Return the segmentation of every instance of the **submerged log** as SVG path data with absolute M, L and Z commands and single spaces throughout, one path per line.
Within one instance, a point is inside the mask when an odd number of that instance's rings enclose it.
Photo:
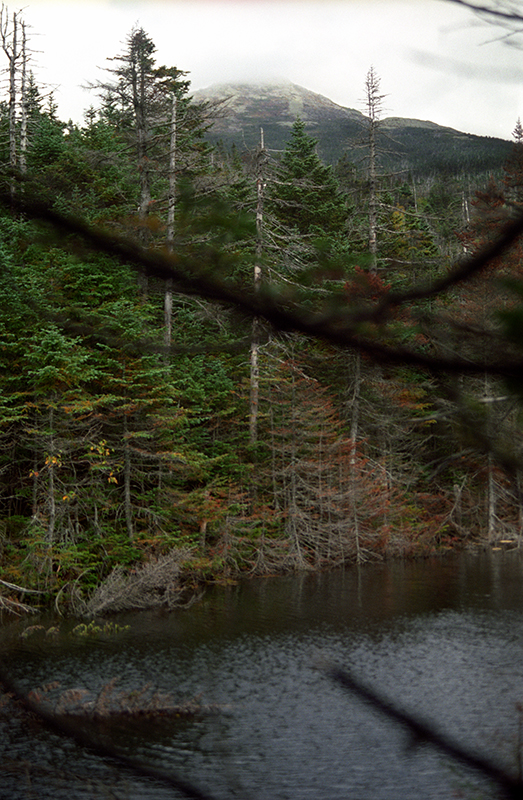
M 150 683 L 139 689 L 115 693 L 114 688 L 119 678 L 113 678 L 96 694 L 82 687 L 66 689 L 55 699 L 51 696 L 60 685 L 57 681 L 33 690 L 28 695 L 33 702 L 54 715 L 80 718 L 85 720 L 102 721 L 115 721 L 119 719 L 146 718 L 150 719 L 161 718 L 178 718 L 191 719 L 221 712 L 228 707 L 221 704 L 205 704 L 201 702 L 201 695 L 178 703 L 171 693 L 152 690 Z

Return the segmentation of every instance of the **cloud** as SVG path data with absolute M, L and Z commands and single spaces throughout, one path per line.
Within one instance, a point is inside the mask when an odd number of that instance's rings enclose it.
M 428 119 L 459 129 L 508 137 L 518 116 L 523 113 L 519 105 L 522 98 L 517 84 L 523 71 L 523 54 L 498 42 L 485 44 L 486 39 L 496 35 L 492 28 L 478 27 L 472 14 L 452 3 L 432 0 L 223 0 L 33 0 L 23 13 L 32 28 L 34 48 L 43 51 L 35 55 L 36 78 L 56 89 L 60 116 L 82 122 L 84 109 L 97 100 L 80 87 L 103 76 L 100 68 L 108 66 L 107 58 L 123 51 L 125 38 L 136 23 L 143 26 L 156 44 L 158 62 L 188 71 L 195 90 L 219 82 L 268 79 L 281 76 L 326 96 L 341 105 L 361 109 L 365 74 L 372 63 L 381 77 L 389 114 Z

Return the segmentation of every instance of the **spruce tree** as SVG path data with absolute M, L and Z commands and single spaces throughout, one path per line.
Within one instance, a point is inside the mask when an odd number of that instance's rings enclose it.
M 343 231 L 347 214 L 346 202 L 340 191 L 332 168 L 323 164 L 317 152 L 317 140 L 308 135 L 304 122 L 299 117 L 293 125 L 291 136 L 276 172 L 275 181 L 271 184 L 268 199 L 268 207 L 279 221 L 305 237 L 329 234 L 338 234 Z
M 122 161 L 126 161 L 130 147 L 134 154 L 133 161 L 126 162 L 136 191 L 130 201 L 138 211 L 138 221 L 142 239 L 147 240 L 151 234 L 151 227 L 146 221 L 152 211 L 158 216 L 164 214 L 172 231 L 173 199 L 181 178 L 193 179 L 209 169 L 209 147 L 203 140 L 206 107 L 193 103 L 188 93 L 190 84 L 185 77 L 186 73 L 174 67 L 158 66 L 155 59 L 155 44 L 142 28 L 134 28 L 128 36 L 124 52 L 110 59 L 117 66 L 108 70 L 111 77 L 108 81 L 102 81 L 90 86 L 100 92 L 102 104 L 99 114 L 101 120 L 113 127 L 115 134 L 115 149 Z
M 504 170 L 505 174 L 503 183 L 507 199 L 515 208 L 515 210 L 520 211 L 523 203 L 523 127 L 519 118 L 512 134 L 514 139 L 512 150 L 504 166 Z

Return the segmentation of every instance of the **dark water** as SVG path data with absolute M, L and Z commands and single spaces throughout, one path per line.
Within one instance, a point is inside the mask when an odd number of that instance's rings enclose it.
M 58 637 L 35 636 L 23 641 L 19 635 L 34 619 L 4 625 L 4 655 L 11 671 L 27 690 L 58 679 L 62 688 L 83 687 L 95 692 L 116 675 L 121 689 L 137 689 L 148 683 L 174 694 L 180 701 L 202 694 L 202 702 L 224 705 L 220 713 L 198 719 L 114 725 L 110 738 L 129 756 L 177 773 L 218 798 L 317 800 L 400 800 L 492 797 L 492 792 L 473 775 L 449 763 L 427 745 L 411 748 L 404 732 L 331 682 L 321 667 L 327 662 L 350 668 L 354 674 L 405 708 L 508 768 L 515 769 L 519 718 L 516 705 L 523 702 L 523 556 L 514 551 L 354 568 L 327 574 L 257 580 L 209 591 L 202 602 L 186 611 L 141 613 L 112 619 L 120 625 L 131 625 L 128 633 L 83 641 L 70 635 L 74 623 L 61 623 Z M 177 798 L 177 793 L 122 769 L 33 724 L 0 717 L 0 799 L 37 798 Z M 57 621 L 43 618 L 46 628 Z

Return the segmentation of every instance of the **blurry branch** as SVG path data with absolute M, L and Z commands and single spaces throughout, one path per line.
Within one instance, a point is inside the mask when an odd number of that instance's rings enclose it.
M 481 423 L 475 415 L 467 408 L 467 404 L 456 386 L 446 386 L 443 389 L 447 397 L 457 410 L 457 415 L 463 430 L 474 443 L 476 449 L 492 456 L 497 464 L 499 464 L 511 480 L 514 493 L 519 503 L 523 505 L 523 495 L 518 483 L 518 473 L 522 466 L 521 457 L 514 452 L 509 450 L 509 446 L 506 442 L 498 443 L 495 436 L 489 434 L 485 425 Z
M 418 719 L 354 678 L 350 673 L 336 666 L 325 668 L 325 675 L 387 718 L 401 725 L 410 735 L 412 748 L 425 744 L 433 746 L 445 755 L 478 773 L 495 784 L 509 800 L 523 800 L 523 783 L 513 778 L 492 762 L 455 743 L 447 736 L 436 731 L 434 727 Z M 216 800 L 213 796 L 200 790 L 190 783 L 162 770 L 141 764 L 119 752 L 107 742 L 95 741 L 91 733 L 79 726 L 74 719 L 70 721 L 42 707 L 41 703 L 34 701 L 19 689 L 6 670 L 0 666 L 0 681 L 4 688 L 25 711 L 35 715 L 51 730 L 60 735 L 70 738 L 77 744 L 104 758 L 110 758 L 139 776 L 151 778 L 178 791 L 186 797 L 195 800 Z
M 464 259 L 443 278 L 405 292 L 386 293 L 374 303 L 363 306 L 351 302 L 351 295 L 334 295 L 321 311 L 313 313 L 299 306 L 299 295 L 288 295 L 268 287 L 255 294 L 214 276 L 223 272 L 224 257 L 219 248 L 209 246 L 196 253 L 170 253 L 166 251 L 145 249 L 134 241 L 89 225 L 84 220 L 59 213 L 44 203 L 20 197 L 13 198 L 6 192 L 0 194 L 0 204 L 36 220 L 50 223 L 58 230 L 82 239 L 92 248 L 116 257 L 152 277 L 173 281 L 175 290 L 213 300 L 233 307 L 249 316 L 262 316 L 277 330 L 299 332 L 308 336 L 322 339 L 336 346 L 359 350 L 379 362 L 416 366 L 435 373 L 472 374 L 489 374 L 508 379 L 519 379 L 523 371 L 523 358 L 510 359 L 498 353 L 487 363 L 483 357 L 477 359 L 435 356 L 420 349 L 416 350 L 398 343 L 388 344 L 370 335 L 362 335 L 362 327 L 368 323 L 381 327 L 390 319 L 393 309 L 418 301 L 436 297 L 473 277 L 510 247 L 523 232 L 523 214 L 505 226 L 498 239 L 475 255 Z M 67 248 L 69 243 L 65 237 L 59 244 Z
M 446 276 L 436 280 L 429 284 L 418 286 L 411 290 L 403 292 L 395 292 L 385 295 L 376 308 L 375 317 L 377 321 L 390 308 L 419 300 L 433 298 L 466 281 L 478 274 L 493 260 L 501 256 L 518 238 L 523 232 L 523 214 L 520 213 L 516 218 L 502 229 L 497 239 L 483 247 L 477 254 L 462 259 Z
M 515 800 L 523 800 L 523 783 L 514 779 L 490 761 L 477 755 L 452 741 L 448 736 L 438 733 L 433 727 L 417 719 L 357 680 L 350 673 L 334 666 L 326 668 L 326 674 L 345 689 L 374 708 L 386 717 L 403 726 L 408 732 L 412 739 L 412 747 L 427 743 L 438 749 L 446 755 L 479 773 L 495 783 L 503 792 L 506 797 Z
M 187 344 L 183 345 L 173 344 L 168 348 L 159 345 L 157 339 L 147 338 L 125 339 L 108 324 L 106 319 L 98 316 L 94 313 L 82 314 L 82 320 L 65 319 L 60 312 L 53 312 L 41 306 L 30 294 L 26 289 L 19 285 L 8 264 L 4 263 L 0 265 L 0 274 L 4 285 L 9 285 L 12 291 L 20 296 L 23 301 L 32 311 L 36 316 L 45 321 L 55 323 L 72 336 L 79 336 L 101 342 L 110 347 L 116 348 L 137 356 L 147 353 L 159 353 L 163 354 L 169 352 L 176 355 L 195 355 L 203 353 L 210 354 L 227 352 L 231 353 L 244 352 L 250 346 L 250 337 L 245 337 L 228 342 L 204 341 L 194 344 Z M 66 243 L 62 241 L 62 246 L 66 248 Z
M 521 44 L 518 40 L 523 32 L 523 15 L 521 11 L 521 7 L 520 0 L 491 0 L 491 5 L 481 4 L 467 0 L 448 0 L 446 1 L 459 5 L 476 14 L 485 24 L 499 28 L 506 32 L 502 35 L 498 35 L 484 43 L 488 43 L 492 41 L 503 42 L 521 49 Z
M 41 719 L 47 728 L 60 735 L 71 739 L 77 744 L 104 758 L 109 758 L 130 770 L 136 775 L 153 779 L 176 790 L 188 798 L 195 800 L 216 800 L 213 796 L 202 791 L 190 783 L 172 774 L 156 768 L 141 764 L 134 759 L 124 755 L 106 741 L 102 742 L 95 740 L 92 733 L 82 729 L 75 720 L 69 721 L 63 716 L 58 716 L 52 712 L 45 709 L 19 689 L 6 670 L 0 665 L 0 682 L 3 687 L 22 708 Z
M 389 345 L 361 334 L 361 326 L 366 324 L 384 325 L 391 317 L 393 310 L 418 301 L 437 297 L 472 278 L 508 249 L 523 232 L 523 214 L 507 225 L 496 240 L 474 256 L 464 259 L 443 278 L 407 291 L 387 293 L 365 307 L 354 305 L 349 294 L 338 296 L 335 303 L 314 314 L 299 306 L 297 296 L 266 292 L 250 293 L 214 276 L 225 266 L 220 251 L 209 247 L 196 254 L 146 250 L 135 242 L 93 227 L 82 220 L 61 214 L 43 203 L 31 199 L 13 198 L 7 193 L 0 193 L 0 205 L 51 225 L 65 235 L 60 242 L 61 247 L 75 246 L 67 237 L 79 237 L 95 250 L 114 256 L 147 274 L 163 280 L 174 280 L 177 290 L 229 305 L 251 316 L 262 316 L 278 330 L 297 331 L 308 336 L 321 338 L 337 346 L 357 349 L 382 362 L 414 365 L 436 372 L 479 374 L 489 373 L 508 378 L 519 378 L 523 372 L 523 360 L 501 360 L 499 354 L 487 365 L 481 357 L 476 362 L 458 358 L 441 358 L 396 344 Z M 348 673 L 332 666 L 325 673 L 336 682 L 409 731 L 415 744 L 427 742 L 448 756 L 477 771 L 497 784 L 507 797 L 523 800 L 523 786 L 489 761 L 468 751 L 358 682 Z M 138 774 L 158 780 L 194 800 L 214 800 L 211 796 L 177 777 L 154 768 L 141 765 L 120 753 L 110 745 L 97 742 L 77 725 L 43 709 L 22 693 L 4 669 L 0 666 L 0 681 L 25 710 L 37 715 L 51 729 L 104 757 L 109 757 Z
M 521 11 L 516 10 L 515 4 L 507 3 L 503 6 L 497 4 L 491 7 L 484 5 L 471 2 L 468 0 L 446 0 L 446 2 L 450 2 L 464 7 L 477 13 L 489 15 L 492 17 L 502 20 L 514 22 L 523 22 L 523 16 Z

